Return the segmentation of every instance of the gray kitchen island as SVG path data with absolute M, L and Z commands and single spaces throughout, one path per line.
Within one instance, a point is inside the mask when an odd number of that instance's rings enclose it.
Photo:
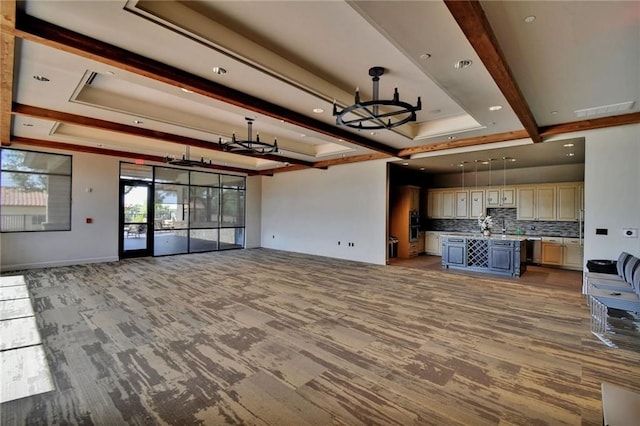
M 447 268 L 469 270 L 469 271 L 503 275 L 518 277 L 526 271 L 526 237 L 502 236 L 490 236 L 462 234 L 443 235 L 442 242 L 442 266 Z

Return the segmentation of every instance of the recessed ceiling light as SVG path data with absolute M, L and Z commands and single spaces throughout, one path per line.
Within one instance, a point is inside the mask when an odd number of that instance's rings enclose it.
M 566 143 L 562 146 L 567 147 L 572 147 L 575 145 L 572 143 Z
M 375 132 L 370 132 L 370 135 L 374 136 L 377 135 L 377 132 L 373 131 Z
M 133 120 L 133 123 L 136 124 L 141 124 L 144 122 L 141 120 Z
M 104 72 L 106 73 L 105 74 L 113 76 L 115 75 L 115 72 L 108 70 Z
M 410 164 L 407 162 L 402 163 L 403 166 L 407 166 Z
M 342 138 L 338 139 L 339 142 L 344 142 L 344 139 L 340 139 Z
M 446 139 L 451 140 L 453 140 L 457 138 L 454 136 L 450 136 Z
M 50 80 L 50 79 L 44 76 L 40 75 L 34 75 L 33 78 L 39 81 L 44 82 L 49 82 Z
M 314 108 L 313 111 L 314 113 L 319 114 L 323 113 L 324 111 L 324 109 L 320 108 Z
M 481 164 L 486 165 L 490 164 L 489 163 L 489 161 L 482 161 Z
M 306 137 L 306 134 L 300 134 L 300 137 Z
M 436 114 L 441 113 L 441 109 L 433 109 L 429 111 L 429 114 Z
M 34 125 L 30 123 L 23 123 L 22 125 L 25 127 L 33 127 Z
M 515 158 L 511 158 L 510 160 L 511 162 L 515 162 L 518 160 Z
M 193 93 L 193 91 L 189 89 L 185 88 L 181 88 L 181 92 L 182 91 L 186 93 Z
M 500 105 L 497 105 L 489 107 L 489 110 L 492 111 L 498 111 L 502 109 L 503 107 Z
M 576 155 L 572 152 L 567 154 L 566 155 L 570 157 L 572 157 Z
M 473 63 L 472 60 L 467 59 L 465 60 L 461 60 L 455 63 L 454 66 L 455 69 L 462 69 L 470 67 L 472 64 Z
M 420 59 L 426 60 L 427 59 L 431 58 L 432 56 L 432 55 L 428 53 L 424 53 L 420 55 Z
M 530 23 L 534 21 L 535 21 L 536 17 L 537 16 L 531 15 L 524 18 L 524 20 L 525 23 Z
M 553 115 L 557 115 L 558 113 L 558 111 L 554 110 L 555 111 L 551 111 L 552 116 Z
M 213 66 L 212 70 L 215 74 L 222 75 L 227 73 L 227 70 L 221 67 L 216 67 L 218 66 L 214 67 Z
M 423 167 L 422 167 L 418 170 L 423 171 L 426 169 Z
M 96 146 L 100 148 L 104 147 L 104 144 L 100 143 L 96 144 Z

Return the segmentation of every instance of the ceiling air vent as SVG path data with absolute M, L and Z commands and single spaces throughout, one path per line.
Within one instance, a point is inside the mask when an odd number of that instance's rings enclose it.
M 574 111 L 576 117 L 581 118 L 594 116 L 598 115 L 618 113 L 632 109 L 635 101 L 626 102 L 615 104 L 584 109 Z

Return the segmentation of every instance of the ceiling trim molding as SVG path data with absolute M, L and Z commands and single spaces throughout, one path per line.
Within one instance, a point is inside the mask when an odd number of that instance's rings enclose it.
M 45 140 L 28 138 L 14 136 L 11 141 L 17 144 L 35 147 L 87 153 L 109 156 L 128 158 L 135 160 L 141 160 L 153 162 L 164 163 L 164 157 L 145 154 L 137 154 L 132 152 L 100 148 L 74 144 L 70 143 Z M 198 167 L 246 174 L 250 176 L 258 174 L 256 171 L 247 169 L 212 164 L 212 165 L 206 164 Z
M 527 137 L 531 138 L 535 142 L 542 142 L 535 119 L 513 75 L 490 25 L 479 2 L 474 0 L 445 0 L 444 2 L 455 20 L 478 55 L 509 104 L 528 133 Z
M 16 18 L 15 36 L 121 69 L 177 87 L 191 90 L 204 96 L 277 119 L 338 139 L 369 149 L 391 155 L 396 155 L 397 149 L 369 139 L 280 106 L 222 85 L 126 50 L 77 33 L 20 12 Z
M 159 131 L 151 130 L 134 126 L 121 124 L 94 118 L 88 117 L 32 106 L 14 103 L 12 109 L 13 114 L 43 119 L 71 124 L 108 131 L 173 143 L 221 152 L 224 152 L 223 148 L 216 142 L 192 138 Z M 287 162 L 306 167 L 314 167 L 314 163 L 293 158 L 270 154 L 263 155 L 257 154 L 243 154 L 247 156 L 281 162 Z
M 11 144 L 11 105 L 13 97 L 13 74 L 15 57 L 15 36 L 11 33 L 15 30 L 16 8 L 16 0 L 1 0 L 0 5 L 0 98 L 0 145 L 7 146 Z
M 398 156 L 402 158 L 408 158 L 412 155 L 420 153 L 445 150 L 455 148 L 467 147 L 471 146 L 488 144 L 492 143 L 529 138 L 529 133 L 525 130 L 507 132 L 452 141 L 443 142 L 404 149 L 400 151 Z
M 554 135 L 602 128 L 634 124 L 640 123 L 640 112 L 607 117 L 596 118 L 546 126 L 540 127 L 540 135 L 545 138 Z

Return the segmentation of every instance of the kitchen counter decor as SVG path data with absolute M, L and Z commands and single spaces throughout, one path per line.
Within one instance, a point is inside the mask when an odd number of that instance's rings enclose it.
M 487 237 L 491 235 L 491 230 L 493 226 L 493 221 L 492 216 L 488 215 L 485 217 L 480 216 L 478 219 L 478 224 L 483 235 Z

